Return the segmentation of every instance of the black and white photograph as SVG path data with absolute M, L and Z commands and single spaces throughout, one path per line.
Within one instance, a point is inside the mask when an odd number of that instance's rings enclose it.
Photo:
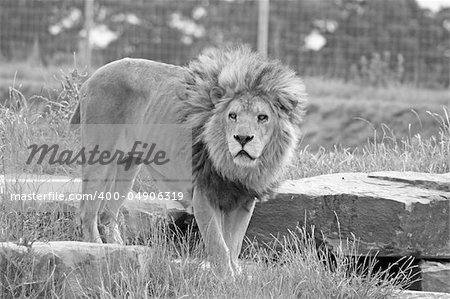
M 441 299 L 450 298 L 450 0 L 0 0 L 0 299 L 19 298 L 161 298 Z

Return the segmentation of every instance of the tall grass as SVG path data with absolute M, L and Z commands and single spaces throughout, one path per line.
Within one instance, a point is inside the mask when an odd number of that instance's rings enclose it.
M 57 266 L 46 268 L 44 275 L 33 259 L 36 255 L 31 244 L 23 253 L 10 258 L 0 265 L 2 274 L 0 287 L 3 294 L 8 297 L 47 298 L 63 298 L 75 291 L 76 298 L 312 298 L 391 298 L 400 292 L 399 287 L 404 287 L 408 285 L 410 265 L 406 265 L 398 274 L 392 275 L 387 270 L 379 272 L 374 271 L 374 266 L 371 262 L 363 274 L 352 258 L 347 257 L 338 249 L 333 262 L 324 258 L 326 254 L 318 250 L 313 238 L 308 235 L 305 229 L 298 229 L 285 238 L 276 241 L 277 250 L 269 248 L 260 248 L 249 245 L 245 253 L 253 258 L 242 264 L 244 272 L 233 280 L 220 280 L 209 270 L 204 268 L 201 262 L 204 258 L 204 250 L 200 243 L 191 244 L 186 237 L 178 236 L 170 238 L 165 226 L 159 226 L 156 222 L 147 240 L 153 249 L 145 257 L 145 264 L 138 266 L 124 256 L 107 261 L 94 275 L 88 271 L 91 264 L 81 265 L 72 275 L 79 273 L 88 273 L 76 280 L 57 277 Z
M 33 144 L 58 144 L 65 148 L 73 149 L 79 147 L 79 137 L 76 132 L 69 130 L 68 122 L 79 100 L 79 95 L 78 90 L 85 75 L 80 73 L 75 69 L 70 75 L 62 74 L 58 79 L 61 85 L 61 89 L 56 100 L 51 100 L 42 96 L 34 96 L 28 99 L 17 88 L 10 88 L 8 105 L 4 104 L 0 104 L 0 170 L 6 173 L 63 174 L 67 174 L 74 170 L 73 168 L 56 164 L 51 165 L 47 163 L 39 164 L 27 164 L 28 156 L 29 152 L 27 147 Z
M 362 172 L 385 171 L 410 171 L 432 173 L 445 173 L 450 172 L 450 113 L 448 107 L 443 107 L 442 114 L 428 112 L 430 116 L 435 119 L 436 124 L 439 128 L 439 134 L 430 138 L 422 138 L 420 134 L 403 138 L 397 138 L 392 130 L 384 125 L 381 140 L 376 139 L 378 135 L 375 129 L 373 139 L 357 149 L 348 149 L 338 145 L 331 150 L 323 148 L 313 152 L 306 146 L 298 152 L 297 158 L 288 171 L 287 178 L 292 179 L 342 172 Z

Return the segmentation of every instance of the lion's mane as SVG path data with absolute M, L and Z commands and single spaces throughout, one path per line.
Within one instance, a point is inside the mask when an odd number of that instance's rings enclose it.
M 206 50 L 186 67 L 186 75 L 183 83 L 185 92 L 180 95 L 181 103 L 179 109 L 180 123 L 189 127 L 192 131 L 192 157 L 194 182 L 212 202 L 224 210 L 233 209 L 242 199 L 251 200 L 263 197 L 270 193 L 277 184 L 283 170 L 293 155 L 300 135 L 300 127 L 305 105 L 305 90 L 302 81 L 292 70 L 275 60 L 268 59 L 246 47 Z M 228 148 L 222 120 L 224 111 L 233 98 L 224 96 L 215 106 L 211 97 L 211 92 L 215 86 L 234 95 L 249 93 L 264 99 L 275 113 L 277 119 L 273 135 L 265 148 L 257 166 L 253 168 L 245 168 L 234 164 Z

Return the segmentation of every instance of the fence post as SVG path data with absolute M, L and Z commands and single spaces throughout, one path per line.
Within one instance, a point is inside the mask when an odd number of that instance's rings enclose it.
M 258 0 L 258 25 L 257 48 L 258 51 L 266 57 L 268 53 L 268 46 L 269 24 L 270 1 L 270 0 Z
M 91 68 L 92 58 L 91 36 L 91 32 L 94 20 L 94 0 L 85 0 L 85 8 L 84 6 L 85 13 L 85 17 L 84 28 L 85 32 L 84 55 L 84 59 L 87 66 L 88 70 Z

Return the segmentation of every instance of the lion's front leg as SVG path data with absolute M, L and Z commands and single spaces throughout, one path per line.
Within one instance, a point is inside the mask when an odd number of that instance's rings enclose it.
M 224 222 L 223 233 L 225 241 L 229 250 L 230 258 L 233 269 L 236 274 L 240 273 L 241 269 L 238 262 L 238 257 L 241 251 L 243 240 L 249 224 L 255 205 L 255 200 L 252 200 L 245 203 L 241 206 L 224 214 Z
M 220 276 L 224 278 L 234 276 L 234 271 L 231 264 L 230 251 L 226 243 L 223 235 L 224 221 L 224 213 L 218 208 L 213 207 L 210 202 L 202 193 L 198 188 L 195 188 L 193 194 L 193 201 L 194 215 L 206 248 L 208 259 L 215 272 Z

